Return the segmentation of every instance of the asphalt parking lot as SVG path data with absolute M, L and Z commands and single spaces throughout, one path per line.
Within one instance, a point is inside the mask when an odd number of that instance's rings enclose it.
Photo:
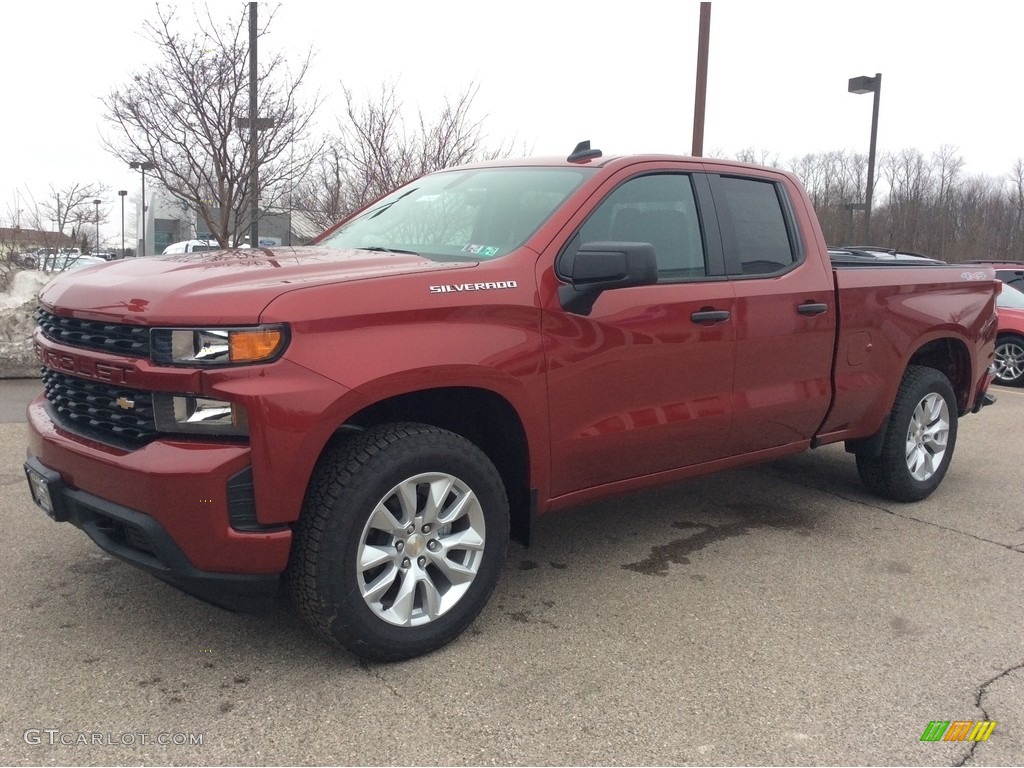
M 16 765 L 80 764 L 721 765 L 1013 765 L 1024 757 L 1024 520 L 1020 509 L 1024 391 L 996 387 L 999 403 L 961 421 L 956 457 L 942 487 L 926 502 L 900 506 L 868 496 L 840 445 L 767 464 L 579 508 L 544 521 L 530 550 L 512 546 L 502 580 L 484 614 L 461 639 L 429 657 L 392 665 L 368 665 L 317 640 L 284 606 L 265 618 L 230 614 L 189 598 L 101 552 L 76 528 L 52 523 L 31 503 L 22 471 L 25 426 L 1 411 L 0 451 L 0 762 Z M 933 720 L 995 720 L 997 725 L 986 743 L 920 741 Z M 30 396 L 32 386 L 0 383 L 0 400 Z

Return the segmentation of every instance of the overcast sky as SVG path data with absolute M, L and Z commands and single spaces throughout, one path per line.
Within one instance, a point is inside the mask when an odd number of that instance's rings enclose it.
M 521 0 L 511 3 L 452 0 L 375 2 L 284 0 L 262 47 L 299 55 L 312 48 L 317 56 L 308 83 L 327 97 L 320 120 L 327 127 L 342 108 L 340 82 L 362 95 L 394 81 L 412 117 L 418 107 L 429 116 L 446 93 L 454 97 L 473 82 L 480 86 L 475 105 L 492 145 L 513 141 L 532 155 L 567 154 L 579 140 L 588 139 L 607 154 L 647 152 L 690 154 L 699 9 L 698 0 L 630 0 L 616 3 L 575 0 Z M 783 161 L 808 153 L 842 149 L 867 153 L 872 96 L 846 93 L 850 76 L 883 74 L 877 152 L 916 148 L 929 155 L 944 145 L 955 147 L 966 163 L 965 173 L 1003 177 L 1024 154 L 1024 102 L 1022 98 L 1024 2 L 928 2 L 713 0 L 704 153 L 729 156 L 748 147 L 777 154 Z M 108 185 L 112 212 L 119 188 L 137 196 L 141 178 L 102 150 L 102 96 L 154 60 L 153 46 L 140 34 L 155 5 L 144 0 L 104 0 L 95 3 L 37 0 L 5 5 L 0 62 L 5 81 L 0 178 L 0 222 L 8 224 L 18 194 L 23 210 L 30 192 L 41 202 L 50 184 L 96 181 Z M 244 12 L 246 2 L 211 1 L 217 17 Z M 191 1 L 178 3 L 181 18 L 192 25 Z M 116 210 L 104 237 L 113 236 L 121 218 Z

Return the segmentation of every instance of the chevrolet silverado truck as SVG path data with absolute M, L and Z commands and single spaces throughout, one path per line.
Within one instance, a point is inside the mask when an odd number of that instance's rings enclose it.
M 34 501 L 54 519 L 78 526 L 102 549 L 202 599 L 234 610 L 258 610 L 284 591 L 316 631 L 367 660 L 396 660 L 430 652 L 457 637 L 481 611 L 498 581 L 509 538 L 526 542 L 537 516 L 614 494 L 774 459 L 842 440 L 871 492 L 906 503 L 925 498 L 938 487 L 952 462 L 959 418 L 986 405 L 995 338 L 997 282 L 991 267 L 831 260 L 811 203 L 796 177 L 783 171 L 727 161 L 654 155 L 607 158 L 584 142 L 568 157 L 500 161 L 459 167 L 423 176 L 353 214 L 306 246 L 177 254 L 101 265 L 56 278 L 40 292 L 34 341 L 45 390 L 28 408 L 27 480 Z

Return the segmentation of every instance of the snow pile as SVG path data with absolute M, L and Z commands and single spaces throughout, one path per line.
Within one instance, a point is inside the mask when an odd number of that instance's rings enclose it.
M 31 270 L 20 270 L 9 276 L 7 288 L 0 293 L 0 378 L 16 378 L 39 377 L 40 365 L 34 353 L 31 340 L 34 324 L 33 315 L 39 290 L 53 278 L 53 274 Z
M 33 270 L 19 270 L 13 274 L 9 288 L 0 294 L 0 312 L 20 307 L 30 301 L 34 304 L 41 288 L 53 278 L 54 274 Z

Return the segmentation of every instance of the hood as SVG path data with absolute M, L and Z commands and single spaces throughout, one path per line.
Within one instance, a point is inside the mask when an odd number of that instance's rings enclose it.
M 274 299 L 287 292 L 313 286 L 418 273 L 475 267 L 477 262 L 434 262 L 418 255 L 308 247 L 293 248 L 228 250 L 127 259 L 61 274 L 40 291 L 39 301 L 49 309 L 80 318 L 144 325 L 177 324 L 200 322 L 215 325 L 256 323 L 262 310 Z

